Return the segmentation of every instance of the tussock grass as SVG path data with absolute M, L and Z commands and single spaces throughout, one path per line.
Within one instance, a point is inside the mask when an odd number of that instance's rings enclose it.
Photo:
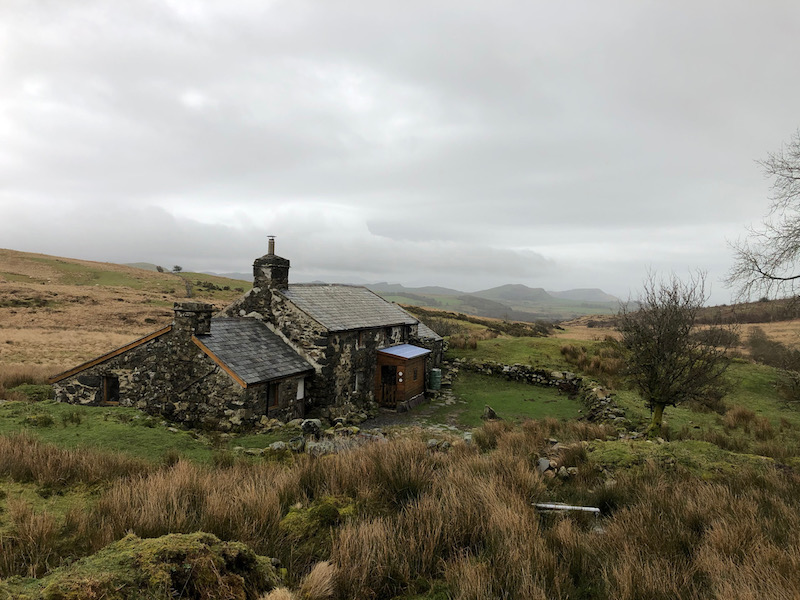
M 45 444 L 25 433 L 9 436 L 0 436 L 0 476 L 6 476 L 15 481 L 57 488 L 77 483 L 92 484 L 111 481 L 123 477 L 145 473 L 151 467 L 144 461 L 112 453 L 80 449 L 68 450 Z
M 25 384 L 41 385 L 46 384 L 48 379 L 52 374 L 52 367 L 28 364 L 0 365 L 0 386 L 9 389 Z
M 10 533 L 0 537 L 0 572 L 20 574 L 30 577 L 36 577 L 42 575 L 52 566 L 51 561 L 55 556 L 59 537 L 57 525 L 53 516 L 45 512 L 34 512 L 29 503 L 19 499 L 10 499 L 7 505 L 8 518 L 10 522 Z
M 290 464 L 237 462 L 224 468 L 171 459 L 139 470 L 106 467 L 102 475 L 89 476 L 69 465 L 77 459 L 68 452 L 39 455 L 54 463 L 63 458 L 67 466 L 45 468 L 68 479 L 105 481 L 95 504 L 59 516 L 10 499 L 4 501 L 6 528 L 0 531 L 0 576 L 41 574 L 68 558 L 91 553 L 131 532 L 145 539 L 171 532 L 207 531 L 224 540 L 242 540 L 258 553 L 278 558 L 287 570 L 287 585 L 265 597 L 308 600 L 426 596 L 435 587 L 453 598 L 626 598 L 791 597 L 800 595 L 800 476 L 790 469 L 758 464 L 699 477 L 679 463 L 667 467 L 652 461 L 613 472 L 595 462 L 595 450 L 607 445 L 611 453 L 621 442 L 601 442 L 610 432 L 606 427 L 546 419 L 513 427 L 505 423 L 488 423 L 474 433 L 483 445 L 456 444 L 449 453 L 429 450 L 420 439 L 401 439 L 324 457 L 299 456 Z M 564 501 L 600 506 L 604 514 L 598 522 L 575 515 L 540 515 L 532 504 L 541 501 Z M 578 477 L 547 479 L 535 468 L 538 456 L 555 456 L 561 464 L 579 467 Z M 0 454 L 0 465 L 26 460 L 32 441 L 21 436 L 6 441 L 22 450 Z M 30 478 L 31 465 L 4 471 Z M 778 434 L 759 443 L 777 446 Z M 760 421 L 744 417 L 754 430 Z
M 13 389 L 21 386 L 42 386 L 46 384 L 49 376 L 53 374 L 53 368 L 40 365 L 20 364 L 7 364 L 5 365 L 0 365 L 0 400 L 15 401 L 24 401 L 29 400 L 28 394 L 22 389 Z
M 724 426 L 730 429 L 734 429 L 739 427 L 748 428 L 749 432 L 749 425 L 755 420 L 756 416 L 755 412 L 743 406 L 734 406 L 725 413 L 724 418 Z
M 605 385 L 613 387 L 618 383 L 619 376 L 623 373 L 626 363 L 616 341 L 608 336 L 604 341 L 590 346 L 584 345 L 579 346 L 572 343 L 563 344 L 560 348 L 560 354 L 568 363 L 582 372 L 600 380 Z

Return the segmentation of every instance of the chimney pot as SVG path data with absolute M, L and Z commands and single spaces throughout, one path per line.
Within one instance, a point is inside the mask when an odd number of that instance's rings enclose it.
M 275 236 L 270 235 L 269 237 L 268 235 L 268 255 L 274 255 L 275 253 Z

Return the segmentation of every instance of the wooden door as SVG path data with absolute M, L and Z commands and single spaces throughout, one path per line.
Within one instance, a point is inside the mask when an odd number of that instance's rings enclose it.
M 397 377 L 397 366 L 393 365 L 381 365 L 381 400 L 382 404 L 390 406 L 396 406 Z

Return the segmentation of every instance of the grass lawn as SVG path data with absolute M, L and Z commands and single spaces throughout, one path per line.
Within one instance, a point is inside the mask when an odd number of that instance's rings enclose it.
M 286 441 L 297 432 L 287 432 L 234 436 L 211 447 L 207 440 L 199 439 L 196 433 L 179 429 L 172 431 L 158 418 L 150 416 L 134 408 L 78 406 L 50 401 L 37 402 L 9 402 L 0 404 L 0 435 L 7 435 L 24 431 L 44 442 L 67 448 L 90 447 L 129 454 L 155 462 L 160 461 L 166 453 L 176 450 L 184 457 L 198 462 L 209 463 L 217 450 L 239 446 L 247 448 L 263 448 L 278 440 Z
M 62 274 L 62 279 L 60 283 L 68 285 L 124 286 L 134 289 L 144 289 L 143 281 L 128 273 L 104 270 L 101 266 L 96 267 L 50 258 L 41 258 L 35 257 L 30 260 L 48 265 Z M 157 286 L 158 291 L 165 285 Z
M 188 458 L 203 462 L 209 462 L 214 451 L 195 438 L 187 431 L 170 431 L 162 425 L 160 420 L 149 416 L 134 408 L 116 407 L 86 407 L 48 401 L 34 403 L 24 402 L 11 402 L 0 404 L 0 434 L 10 434 L 25 431 L 44 442 L 51 443 L 61 447 L 93 447 L 116 452 L 121 452 L 158 462 L 169 450 L 176 450 Z
M 431 415 L 431 421 L 446 422 L 449 415 L 455 415 L 458 424 L 473 427 L 480 426 L 483 422 L 481 418 L 485 405 L 489 405 L 504 419 L 517 422 L 529 419 L 540 419 L 546 417 L 551 417 L 562 420 L 578 418 L 583 407 L 580 401 L 570 398 L 554 389 L 507 381 L 501 378 L 466 372 L 461 372 L 454 383 L 453 390 L 459 400 L 467 403 L 437 408 Z

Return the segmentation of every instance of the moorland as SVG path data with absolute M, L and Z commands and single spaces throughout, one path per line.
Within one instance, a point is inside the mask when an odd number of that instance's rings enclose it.
M 169 323 L 173 301 L 190 295 L 221 307 L 248 288 L 244 282 L 194 273 L 171 273 L 3 250 L 0 254 L 0 598 L 396 598 L 425 600 L 501 598 L 796 598 L 800 594 L 800 407 L 783 367 L 796 356 L 799 324 L 789 304 L 769 302 L 710 309 L 708 320 L 740 320 L 723 396 L 667 409 L 661 438 L 643 437 L 649 410 L 624 378 L 624 359 L 614 348 L 614 315 L 593 315 L 552 326 L 534 326 L 461 315 L 445 308 L 413 310 L 448 339 L 449 389 L 408 414 L 361 426 L 381 434 L 341 452 L 319 455 L 293 451 L 284 444 L 298 433 L 287 428 L 233 435 L 185 429 L 129 408 L 68 406 L 51 402 L 47 377 Z M 588 421 L 582 401 L 553 389 L 508 381 L 465 368 L 472 361 L 520 364 L 573 373 L 603 389 L 624 414 L 623 422 Z M 578 511 L 541 511 L 537 502 L 600 508 L 600 516 Z M 480 419 L 488 403 L 502 420 Z

